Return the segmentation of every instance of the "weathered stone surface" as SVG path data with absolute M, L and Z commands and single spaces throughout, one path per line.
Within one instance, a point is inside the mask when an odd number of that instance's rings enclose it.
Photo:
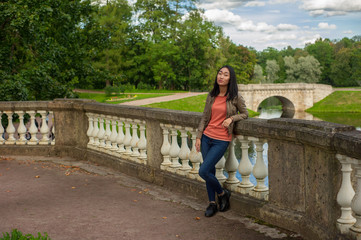
M 359 159 L 361 158 L 361 131 L 351 131 L 347 132 L 344 132 L 335 134 L 334 141 L 333 143 L 335 148 L 338 152 L 348 156 L 353 157 Z
M 303 146 L 285 141 L 275 140 L 270 140 L 268 143 L 269 147 L 268 156 L 268 166 L 270 174 L 269 175 L 269 184 L 270 188 L 269 197 L 269 201 L 276 206 L 283 208 L 289 208 L 296 211 L 305 212 L 305 200 L 304 196 L 305 182 L 304 172 L 305 172 L 304 155 Z

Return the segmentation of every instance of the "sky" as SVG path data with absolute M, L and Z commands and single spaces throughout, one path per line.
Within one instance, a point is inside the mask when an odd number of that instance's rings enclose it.
M 339 40 L 345 37 L 351 38 L 356 35 L 361 35 L 361 0 L 199 0 L 198 7 L 205 10 L 204 14 L 207 19 L 213 22 L 218 26 L 222 26 L 224 32 L 234 43 L 253 48 L 260 51 L 268 47 L 272 47 L 280 50 L 289 46 L 296 48 L 304 48 L 306 43 L 314 43 L 316 39 L 323 38 L 321 39 Z

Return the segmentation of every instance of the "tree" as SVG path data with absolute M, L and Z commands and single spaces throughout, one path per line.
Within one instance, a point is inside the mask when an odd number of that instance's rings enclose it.
M 313 83 L 317 83 L 320 79 L 322 71 L 321 70 L 320 64 L 317 59 L 312 56 L 307 56 L 305 57 L 300 57 L 298 60 L 298 65 L 297 63 L 298 71 L 298 82 Z
M 353 49 L 351 57 L 351 65 L 352 73 L 350 81 L 357 84 L 353 85 L 356 86 L 361 86 L 361 48 L 356 48 L 354 49 Z M 360 39 L 359 41 L 361 42 Z
M 252 83 L 260 83 L 264 82 L 264 79 L 262 67 L 260 65 L 256 64 L 254 68 L 254 73 L 252 79 Z
M 295 82 L 314 83 L 318 82 L 320 79 L 321 74 L 321 70 L 320 63 L 312 56 L 300 57 L 297 62 L 296 62 L 294 57 L 288 56 L 284 57 L 287 75 L 286 82 Z
M 331 78 L 335 86 L 354 86 L 358 84 L 351 79 L 352 73 L 351 59 L 352 57 L 352 50 L 347 48 L 341 48 L 335 55 L 335 60 L 331 66 Z
M 286 71 L 286 74 L 287 76 L 285 81 L 289 83 L 296 82 L 297 82 L 298 78 L 299 70 L 294 58 L 295 57 L 289 56 L 285 56 L 284 59 Z
M 323 40 L 320 38 L 313 44 L 306 45 L 306 51 L 311 55 L 315 57 L 319 62 L 322 68 L 322 73 L 320 83 L 328 84 L 332 84 L 330 76 L 331 66 L 331 65 L 334 60 L 333 48 L 333 44 L 329 39 L 325 39 Z
M 279 69 L 280 71 L 279 65 L 278 65 L 276 60 L 267 60 L 266 63 L 267 83 L 273 83 L 279 78 L 278 75 Z
M 93 66 L 100 71 L 109 73 L 109 76 L 99 83 L 101 89 L 105 81 L 107 86 L 111 84 L 111 81 L 120 82 L 124 77 L 124 69 L 127 67 L 126 54 L 130 49 L 126 43 L 131 29 L 131 25 L 132 9 L 126 0 L 114 0 L 112 1 L 107 1 L 107 4 L 100 7 L 99 13 L 96 17 L 96 21 L 101 25 L 103 30 L 107 31 L 109 40 L 109 43 L 103 51 L 97 53 L 96 57 L 93 60 Z
M 92 54 L 104 46 L 106 39 L 102 31 L 93 20 L 93 15 L 97 10 L 96 6 L 91 5 L 90 1 L 76 0 L 72 1 L 52 0 L 10 0 L 1 3 L 0 8 L 1 12 L 0 19 L 0 96 L 1 100 L 44 100 L 67 96 L 72 96 L 72 90 L 77 84 L 81 85 L 88 82 L 97 77 L 97 72 L 92 67 L 90 61 Z

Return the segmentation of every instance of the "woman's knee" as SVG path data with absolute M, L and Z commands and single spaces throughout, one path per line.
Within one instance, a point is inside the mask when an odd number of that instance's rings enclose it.
M 204 168 L 200 168 L 198 174 L 199 172 L 199 176 L 203 179 L 205 180 L 206 179 L 208 174 L 206 170 Z

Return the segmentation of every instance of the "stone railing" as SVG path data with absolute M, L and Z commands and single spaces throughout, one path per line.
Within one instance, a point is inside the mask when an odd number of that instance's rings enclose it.
M 47 102 L 31 102 L 20 104 L 9 103 L 2 103 L 0 111 L 0 119 L 3 119 L 0 123 L 0 144 L 11 145 L 55 145 L 54 127 L 53 123 L 54 115 L 52 111 L 48 111 L 47 106 Z
M 287 119 L 247 119 L 237 123 L 234 133 L 234 138 L 226 155 L 216 166 L 216 175 L 223 184 L 234 192 L 231 199 L 232 210 L 241 214 L 255 217 L 270 223 L 301 234 L 306 239 L 348 239 L 350 235 L 355 240 L 360 232 L 361 200 L 361 133 L 353 127 L 323 122 Z M 0 103 L 0 111 L 7 114 L 8 121 L 12 121 L 10 116 L 17 112 L 20 119 L 24 111 L 30 115 L 30 125 L 27 129 L 34 136 L 36 130 L 30 130 L 35 123 L 30 114 L 39 113 L 41 117 L 39 133 L 45 136 L 56 136 L 55 146 L 51 137 L 46 145 L 40 144 L 42 138 L 35 138 L 39 145 L 31 145 L 29 140 L 20 140 L 24 133 L 21 123 L 14 129 L 9 123 L 4 130 L 8 135 L 13 135 L 15 141 L 9 136 L 0 144 L 2 155 L 27 154 L 32 155 L 65 156 L 109 166 L 120 171 L 174 190 L 206 200 L 207 196 L 204 184 L 197 173 L 202 161 L 200 153 L 196 152 L 194 147 L 196 131 L 201 115 L 197 113 L 138 107 L 109 105 L 85 100 L 70 100 L 58 99 L 51 102 L 14 102 Z M 55 120 L 55 132 L 49 134 L 50 130 L 41 130 L 46 122 L 47 113 L 53 113 Z M 250 146 L 253 151 L 255 165 L 251 164 L 248 152 Z M 257 183 L 249 181 L 252 173 Z M 352 167 L 356 168 L 358 172 L 353 175 Z M 268 176 L 269 184 L 264 183 Z M 16 131 L 20 134 L 17 140 Z M 236 177 L 241 174 L 242 180 Z

